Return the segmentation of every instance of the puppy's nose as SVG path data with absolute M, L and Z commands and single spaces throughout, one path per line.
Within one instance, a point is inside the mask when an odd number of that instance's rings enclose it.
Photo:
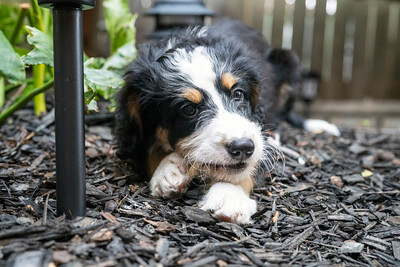
M 254 150 L 254 143 L 251 139 L 247 138 L 240 138 L 233 141 L 228 145 L 227 146 L 227 150 L 229 153 L 234 159 L 242 161 L 248 158 L 253 154 Z

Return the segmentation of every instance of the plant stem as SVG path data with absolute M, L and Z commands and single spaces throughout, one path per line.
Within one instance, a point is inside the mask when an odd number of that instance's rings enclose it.
M 43 19 L 41 10 L 37 2 L 37 0 L 30 0 L 32 8 L 31 10 L 32 18 L 32 22 L 33 26 L 43 32 L 44 30 Z M 33 66 L 34 87 L 38 88 L 44 84 L 45 69 L 45 65 L 41 64 L 42 65 L 37 65 Z M 44 94 L 40 95 L 37 95 L 34 99 L 34 107 L 35 113 L 38 117 L 39 116 L 46 112 L 46 107 L 45 98 Z
M 41 87 L 44 83 L 45 69 L 45 65 L 43 64 L 39 64 L 41 65 L 37 65 L 33 66 L 33 70 L 34 86 L 36 88 Z M 34 106 L 35 114 L 38 116 L 43 115 L 41 114 L 46 113 L 46 110 L 45 95 L 43 94 L 39 95 L 38 95 L 33 99 L 34 101 Z
M 3 76 L 0 76 L 0 107 L 1 109 L 4 105 L 5 101 L 5 81 Z
M 17 40 L 18 35 L 22 27 L 24 18 L 25 18 L 28 12 L 30 7 L 29 3 L 23 3 L 19 5 L 20 9 L 19 8 L 17 20 L 14 26 L 12 34 L 10 40 L 9 40 L 12 45 L 14 45 Z
M 8 117 L 9 117 L 17 110 L 21 108 L 25 105 L 34 97 L 39 94 L 43 93 L 52 87 L 53 87 L 54 83 L 54 79 L 51 79 L 46 83 L 42 86 L 29 91 L 27 94 L 22 97 L 18 98 L 10 107 L 0 114 L 0 125 L 4 123 Z
M 31 17 L 32 21 L 31 22 L 32 26 L 42 31 L 44 30 L 42 14 L 41 10 L 37 2 L 37 0 L 30 0 L 31 4 Z
M 47 34 L 47 33 L 51 32 L 51 27 L 52 23 L 51 20 L 51 16 L 50 9 L 42 9 L 42 21 L 43 27 L 42 31 Z
M 9 84 L 6 86 L 5 87 L 5 93 L 7 93 L 21 86 L 22 83 L 17 83 L 19 84 Z M 32 83 L 33 81 L 32 77 L 27 79 L 23 82 L 26 82 L 28 84 Z

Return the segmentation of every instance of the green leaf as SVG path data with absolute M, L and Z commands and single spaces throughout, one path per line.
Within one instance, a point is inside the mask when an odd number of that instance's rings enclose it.
M 121 70 L 125 69 L 126 66 L 133 61 L 136 57 L 137 52 L 133 41 L 131 41 L 122 46 L 112 55 L 105 61 L 103 68 L 108 69 Z
M 99 110 L 97 105 L 97 101 L 94 99 L 92 99 L 87 105 L 87 109 L 90 111 L 94 111 L 99 112 Z
M 124 82 L 122 78 L 117 74 L 111 71 L 102 69 L 95 69 L 85 68 L 84 73 L 85 82 L 88 88 L 94 90 L 105 99 L 110 99 L 117 90 L 122 86 Z
M 97 102 L 95 98 L 96 98 L 96 91 L 89 88 L 88 88 L 85 83 L 85 90 L 84 94 L 85 102 L 86 106 L 89 111 L 94 111 L 98 112 L 99 111 L 97 106 Z
M 18 54 L 16 53 L 11 45 L 4 35 L 0 29 L 0 72 L 3 76 L 7 78 L 9 82 L 14 83 L 22 82 L 25 78 L 25 71 L 24 66 Z
M 100 58 L 92 57 L 93 58 L 88 58 L 88 59 L 84 61 L 84 66 L 85 68 L 96 69 L 101 69 L 103 66 L 105 62 L 105 60 L 104 58 Z
M 44 64 L 53 67 L 53 44 L 52 40 L 50 36 L 44 33 L 33 27 L 25 26 L 29 34 L 27 38 L 28 43 L 34 46 L 34 49 L 27 54 L 27 55 L 22 57 L 23 62 L 27 65 L 35 65 Z
M 27 55 L 29 52 L 29 50 L 24 48 L 14 46 L 14 49 L 16 53 L 19 53 L 17 54 L 21 57 Z
M 110 39 L 110 51 L 112 55 L 118 48 L 131 41 L 134 41 L 135 37 L 135 29 L 134 25 L 137 15 L 133 15 L 130 10 L 127 0 L 104 0 L 103 4 L 106 26 Z

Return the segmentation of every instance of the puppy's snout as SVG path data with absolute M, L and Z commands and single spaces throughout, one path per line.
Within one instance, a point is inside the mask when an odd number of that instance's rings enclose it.
M 229 144 L 227 146 L 227 150 L 232 157 L 233 158 L 237 160 L 242 161 L 248 158 L 253 154 L 255 147 L 254 143 L 251 139 L 247 138 L 240 138 L 233 141 Z

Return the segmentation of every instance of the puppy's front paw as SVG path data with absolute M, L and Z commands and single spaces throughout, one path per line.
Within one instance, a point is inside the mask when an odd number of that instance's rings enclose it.
M 164 158 L 160 163 L 153 175 L 153 176 L 150 182 L 150 186 L 151 194 L 157 197 L 169 198 L 173 197 L 186 191 L 189 180 L 189 176 L 183 159 L 180 155 L 176 153 L 172 153 Z
M 312 119 L 308 119 L 304 121 L 304 129 L 309 132 L 322 131 L 323 131 L 332 135 L 336 136 L 340 136 L 340 132 L 336 125 L 335 125 L 323 120 Z
M 209 191 L 204 197 L 200 204 L 202 205 L 202 210 L 212 210 L 214 213 L 214 217 L 222 221 L 234 222 L 241 224 L 248 224 L 252 223 L 251 217 L 257 210 L 257 205 L 255 201 L 249 198 L 249 197 L 240 186 L 235 185 L 227 183 L 216 183 L 211 187 Z

